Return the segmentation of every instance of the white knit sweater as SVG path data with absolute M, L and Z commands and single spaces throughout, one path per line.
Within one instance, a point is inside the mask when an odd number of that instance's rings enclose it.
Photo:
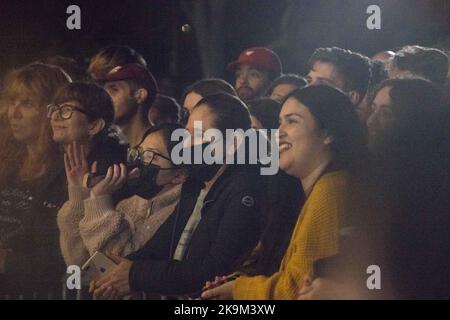
M 163 194 L 148 200 L 135 196 L 122 200 L 114 208 L 111 196 L 105 196 L 93 199 L 89 198 L 89 189 L 82 187 L 68 187 L 69 199 L 58 212 L 57 220 L 60 233 L 60 243 L 62 254 L 67 265 L 81 265 L 96 251 L 109 251 L 119 255 L 124 256 L 141 248 L 155 233 L 171 214 L 174 210 L 180 198 L 181 184 L 172 188 Z

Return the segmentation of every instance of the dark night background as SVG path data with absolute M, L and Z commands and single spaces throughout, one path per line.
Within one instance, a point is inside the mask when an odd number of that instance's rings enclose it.
M 62 0 L 0 0 L 0 75 L 8 69 L 38 59 L 44 56 L 57 54 L 70 56 L 84 61 L 100 48 L 109 44 L 127 44 L 143 54 L 147 60 L 152 71 L 159 79 L 169 76 L 181 87 L 202 77 L 195 28 L 189 33 L 182 33 L 181 26 L 187 23 L 193 26 L 182 9 L 179 0 L 125 0 L 117 1 L 93 0 L 89 1 L 79 0 L 68 1 Z M 448 48 L 450 31 L 450 0 L 359 0 L 306 1 L 272 0 L 225 0 L 222 36 L 224 43 L 224 58 L 221 62 L 223 72 L 214 76 L 227 77 L 225 70 L 226 63 L 237 57 L 240 51 L 251 46 L 268 45 L 281 55 L 285 72 L 305 73 L 305 60 L 316 47 L 336 45 L 371 55 L 381 50 L 392 49 L 407 44 L 434 45 L 438 42 Z M 81 30 L 69 31 L 66 27 L 66 8 L 73 3 L 81 7 Z M 372 4 L 380 5 L 382 22 L 381 30 L 370 30 L 366 29 L 367 7 Z M 285 33 L 281 40 L 283 15 L 287 15 L 284 26 Z

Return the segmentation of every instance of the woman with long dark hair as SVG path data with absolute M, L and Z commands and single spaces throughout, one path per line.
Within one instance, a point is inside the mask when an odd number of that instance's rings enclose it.
M 365 136 L 354 107 L 348 97 L 338 89 L 319 85 L 295 90 L 284 101 L 280 115 L 279 138 L 280 168 L 301 181 L 306 196 L 306 200 L 299 215 L 290 242 L 278 271 L 269 276 L 261 275 L 251 276 L 243 275 L 218 287 L 210 289 L 203 293 L 202 297 L 206 299 L 294 299 L 304 276 L 312 270 L 314 261 L 324 257 L 331 256 L 339 252 L 339 231 L 346 214 L 348 191 L 353 176 L 357 174 L 365 160 Z
M 299 293 L 299 299 L 365 299 L 369 298 L 396 299 L 448 299 L 450 295 L 450 262 L 448 258 L 450 226 L 450 107 L 440 102 L 441 91 L 428 80 L 416 78 L 384 80 L 376 89 L 370 101 L 373 111 L 368 121 L 371 155 L 360 189 L 353 194 L 353 215 L 347 224 L 360 231 L 346 239 L 346 246 L 337 256 L 317 261 L 313 274 L 305 279 L 306 284 Z M 369 275 L 365 272 L 369 265 L 379 266 L 379 290 L 368 290 L 366 282 Z
M 448 299 L 450 295 L 450 286 L 448 281 L 450 274 L 449 244 L 450 224 L 450 106 L 443 104 L 441 98 L 442 91 L 428 80 L 415 78 L 410 79 L 392 79 L 384 81 L 376 90 L 372 105 L 374 111 L 368 122 L 372 155 L 371 178 L 378 190 L 379 200 L 387 210 L 378 211 L 389 223 L 390 228 L 382 242 L 384 262 L 393 287 L 389 297 L 408 299 Z

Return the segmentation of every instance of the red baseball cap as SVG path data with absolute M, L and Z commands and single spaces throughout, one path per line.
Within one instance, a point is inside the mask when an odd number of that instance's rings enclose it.
M 115 67 L 103 76 L 97 78 L 96 80 L 101 82 L 105 82 L 127 80 L 135 80 L 142 84 L 145 89 L 149 92 L 149 95 L 155 97 L 158 91 L 157 83 L 154 77 L 150 71 L 142 65 L 135 63 L 131 63 L 120 66 Z
M 263 71 L 267 71 L 272 73 L 276 76 L 281 75 L 282 71 L 282 67 L 280 59 L 278 55 L 273 51 L 267 48 L 263 47 L 254 47 L 246 50 L 242 52 L 239 56 L 238 60 L 232 62 L 227 65 L 227 70 L 234 71 L 238 66 L 242 64 L 246 64 Z

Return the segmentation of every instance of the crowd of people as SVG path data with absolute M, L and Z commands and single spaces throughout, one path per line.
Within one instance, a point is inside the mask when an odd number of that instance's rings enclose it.
M 87 299 L 414 299 L 450 299 L 450 143 L 449 54 L 438 49 L 414 45 L 369 56 L 336 47 L 318 48 L 310 58 L 308 75 L 285 73 L 277 53 L 265 47 L 248 48 L 226 67 L 235 80 L 232 84 L 220 78 L 201 79 L 185 88 L 180 98 L 160 94 L 149 64 L 137 51 L 125 46 L 110 46 L 93 55 L 85 74 L 73 70 L 68 57 L 35 62 L 10 71 L 1 82 L 0 122 L 0 299 L 67 299 L 66 267 L 75 265 L 81 267 L 98 251 L 115 265 L 77 290 Z M 172 156 L 177 144 L 172 135 L 183 128 L 193 137 L 200 121 L 203 132 L 212 129 L 226 137 L 227 129 L 255 132 L 260 140 L 274 146 L 271 136 L 262 132 L 278 130 L 276 138 L 279 171 L 273 175 L 262 175 L 260 169 L 268 164 L 261 160 L 256 163 L 177 163 Z M 227 146 L 223 140 L 211 141 L 204 135 L 200 143 L 193 138 L 183 145 L 183 151 L 194 153 L 222 143 L 227 155 L 236 156 L 241 147 L 250 151 L 252 141 L 241 140 Z M 378 285 L 368 285 L 374 265 Z

